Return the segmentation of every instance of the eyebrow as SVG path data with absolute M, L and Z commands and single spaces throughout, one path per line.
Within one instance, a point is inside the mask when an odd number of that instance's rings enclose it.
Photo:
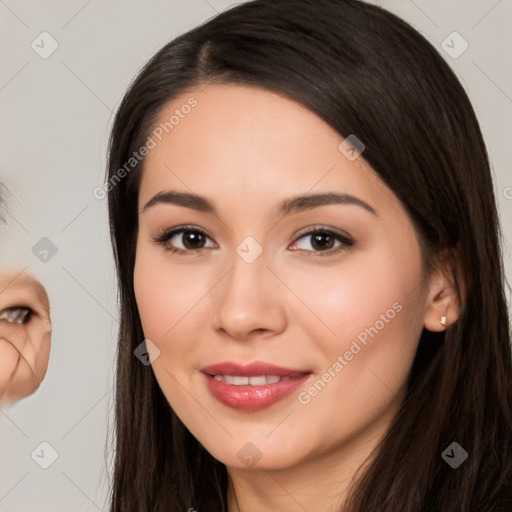
M 299 196 L 293 197 L 282 202 L 276 212 L 280 215 L 287 215 L 323 206 L 337 204 L 358 206 L 368 211 L 374 215 L 378 216 L 378 211 L 364 201 L 352 195 L 331 192 Z M 142 209 L 141 213 L 158 204 L 172 204 L 192 209 L 217 216 L 217 212 L 213 204 L 206 198 L 192 193 L 172 191 L 161 191 L 152 197 L 145 205 Z

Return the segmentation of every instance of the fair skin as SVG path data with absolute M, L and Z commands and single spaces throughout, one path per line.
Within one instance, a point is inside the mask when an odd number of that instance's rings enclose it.
M 24 184 L 15 172 L 0 179 L 0 408 L 7 407 L 33 394 L 39 387 L 46 374 L 49 362 L 52 330 L 48 295 L 37 274 L 38 269 L 31 249 L 34 243 L 24 226 L 27 222 L 28 202 Z
M 39 387 L 47 371 L 51 341 L 51 327 L 48 297 L 45 290 L 39 281 L 24 269 L 5 268 L 0 270 L 0 406 L 7 406 L 34 393 Z
M 439 319 L 446 314 L 448 326 L 460 313 L 449 269 L 443 268 L 431 276 L 425 276 L 419 243 L 413 226 L 402 205 L 361 156 L 352 162 L 337 148 L 343 138 L 313 113 L 292 100 L 263 89 L 231 85 L 214 85 L 178 96 L 160 113 L 163 123 L 192 95 L 199 103 L 146 157 L 139 193 L 139 221 L 134 284 L 144 335 L 161 351 L 151 365 L 157 380 L 174 411 L 202 445 L 228 468 L 231 484 L 228 492 L 229 512 L 302 511 L 315 512 L 340 510 L 354 475 L 386 432 L 405 395 L 406 383 L 423 326 L 436 332 L 445 328 Z M 227 360 L 241 364 L 259 361 L 311 373 L 300 389 L 271 405 L 258 410 L 241 410 L 225 405 L 209 392 L 200 368 Z M 328 192 L 352 195 L 360 203 L 329 204 L 284 215 L 277 212 L 279 205 L 289 198 Z M 349 350 L 354 339 L 372 325 L 378 331 L 347 363 L 307 404 L 298 399 Z M 179 205 L 160 202 L 143 209 L 155 194 L 169 190 L 200 195 L 215 205 L 216 215 Z M 154 242 L 165 230 L 186 225 L 206 232 L 202 245 L 182 231 L 164 244 Z M 356 240 L 352 245 L 336 239 L 323 250 L 307 232 L 316 228 Z M 235 250 L 248 236 L 256 240 L 263 252 L 250 264 Z M 257 447 L 258 462 L 250 467 L 237 454 L 248 442 Z M 171 253 L 167 248 L 189 249 L 189 254 Z M 395 304 L 395 312 L 382 319 Z

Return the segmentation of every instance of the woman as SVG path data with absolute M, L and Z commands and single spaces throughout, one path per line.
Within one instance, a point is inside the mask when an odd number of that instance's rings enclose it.
M 497 216 L 487 154 L 475 115 L 462 86 L 434 48 L 409 26 L 383 9 L 355 0 L 255 0 L 229 10 L 167 44 L 146 65 L 130 87 L 117 112 L 111 136 L 107 187 L 112 239 L 119 280 L 121 313 L 116 400 L 115 460 L 111 511 L 364 511 L 399 512 L 511 510 L 512 463 L 512 365 Z

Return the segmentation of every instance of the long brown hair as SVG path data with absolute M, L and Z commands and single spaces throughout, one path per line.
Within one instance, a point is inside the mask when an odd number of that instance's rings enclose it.
M 505 296 L 498 219 L 487 153 L 475 114 L 462 86 L 434 47 L 409 25 L 383 9 L 357 0 L 257 0 L 235 6 L 166 44 L 142 69 L 125 95 L 115 117 L 109 148 L 108 193 L 111 234 L 119 283 L 120 317 L 115 410 L 115 455 L 111 502 L 111 512 L 182 512 L 193 508 L 201 512 L 225 512 L 228 480 L 225 466 L 213 458 L 181 423 L 166 400 L 150 368 L 134 357 L 133 351 L 144 338 L 134 294 L 133 274 L 138 226 L 137 211 L 138 191 L 144 160 L 120 178 L 119 170 L 146 141 L 163 106 L 181 93 L 211 83 L 251 84 L 284 94 L 310 109 L 341 135 L 357 134 L 366 146 L 363 156 L 404 205 L 432 262 L 440 253 L 450 254 L 468 289 L 459 320 L 442 333 L 423 332 L 409 379 L 407 396 L 370 466 L 352 493 L 347 510 L 361 512 L 491 511 L 491 504 L 512 480 L 512 372 L 509 324 Z M 466 450 L 469 459 L 454 470 L 440 456 L 454 440 Z

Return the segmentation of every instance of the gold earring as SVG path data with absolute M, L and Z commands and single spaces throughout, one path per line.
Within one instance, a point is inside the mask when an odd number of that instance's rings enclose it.
M 443 315 L 440 321 L 440 322 L 443 326 L 447 326 L 446 325 L 447 320 L 445 315 Z

